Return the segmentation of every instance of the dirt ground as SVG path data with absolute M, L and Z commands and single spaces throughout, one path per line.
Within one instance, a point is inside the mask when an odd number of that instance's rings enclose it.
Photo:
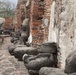
M 8 46 L 11 45 L 10 39 L 12 39 L 10 37 L 6 37 L 4 40 L 3 44 L 1 45 L 0 46 L 0 75 L 29 75 L 27 69 L 25 67 L 23 62 L 22 61 L 18 61 L 15 57 L 14 59 L 14 56 L 11 56 L 8 51 Z

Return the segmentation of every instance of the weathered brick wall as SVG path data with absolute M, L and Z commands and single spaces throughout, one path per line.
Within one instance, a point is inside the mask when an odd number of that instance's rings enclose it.
M 33 0 L 32 0 L 31 4 L 31 8 L 30 19 L 30 30 L 32 34 L 32 44 L 35 48 L 37 45 L 37 44 L 42 43 L 44 40 L 44 32 L 42 26 L 42 21 L 44 13 L 44 7 L 40 5 L 40 3 L 43 4 L 44 2 L 45 1 Z
M 17 30 L 20 26 L 21 28 L 21 25 L 24 19 L 25 19 L 25 14 L 26 10 L 25 6 L 26 8 L 25 3 L 26 5 L 25 1 L 27 0 L 19 0 L 17 6 L 16 10 L 15 15 L 17 22 L 15 26 L 15 30 Z
M 10 28 L 12 23 L 13 23 L 13 19 L 8 17 L 5 18 L 5 23 L 4 28 Z
M 28 0 L 30 1 L 30 5 L 26 7 L 26 1 L 24 5 L 21 0 L 21 3 L 20 0 L 17 6 L 16 14 L 17 18 L 17 24 L 16 28 L 17 28 L 21 25 L 22 21 L 21 22 L 22 17 L 21 19 L 22 15 L 24 17 L 29 17 L 30 19 L 30 23 L 29 21 L 30 25 L 29 23 L 30 27 L 30 31 L 32 35 L 32 44 L 35 48 L 37 45 L 38 44 L 48 41 L 48 36 L 49 30 L 48 26 L 49 28 L 50 18 L 50 13 L 51 13 L 50 9 L 52 2 L 52 0 L 51 1 L 49 0 L 45 1 L 47 0 Z M 21 12 L 21 8 L 22 9 L 26 12 L 25 13 Z M 30 6 L 31 4 L 31 8 Z
M 21 12 L 19 4 L 18 3 L 17 8 L 15 12 L 15 15 L 16 19 L 15 17 L 16 23 L 13 25 L 15 26 L 15 30 L 16 30 L 20 27 L 22 22 L 21 21 Z
M 16 10 L 15 15 L 17 22 L 15 26 L 15 30 L 19 29 L 17 28 L 20 27 L 21 27 L 21 25 L 24 19 L 28 17 L 29 19 L 30 17 L 30 4 L 31 0 L 19 0 L 17 6 Z M 29 4 L 27 4 L 28 2 L 26 1 L 29 1 Z

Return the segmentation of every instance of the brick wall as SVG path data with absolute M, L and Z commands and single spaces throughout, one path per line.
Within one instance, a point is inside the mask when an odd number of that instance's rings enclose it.
M 23 21 L 26 17 L 29 17 L 30 19 L 30 4 L 31 0 L 29 0 L 29 6 L 26 6 L 27 0 L 19 0 L 17 6 L 15 14 L 16 20 L 17 18 L 17 22 L 15 26 L 15 30 L 17 30 L 19 26 L 20 28 Z
M 17 18 L 17 30 L 18 28 L 19 27 L 20 27 L 22 22 L 21 21 L 21 13 L 19 12 L 21 12 L 18 8 L 16 11 L 17 16 L 16 14 Z
M 48 35 L 49 29 L 48 26 L 49 28 L 50 16 L 50 9 L 52 1 L 52 0 L 51 1 L 49 0 L 45 1 L 47 0 L 29 0 L 30 2 L 30 4 L 27 8 L 26 5 L 26 1 L 28 0 L 24 0 L 25 2 L 25 4 L 23 3 L 24 2 L 19 0 L 16 11 L 17 23 L 16 28 L 20 27 L 21 24 L 23 20 L 21 17 L 29 17 L 30 21 L 29 23 L 30 27 L 30 31 L 32 35 L 32 44 L 35 48 L 37 45 L 38 44 L 48 41 Z M 44 24 L 44 20 L 46 22 L 47 19 L 47 25 Z M 24 14 L 23 11 L 22 10 L 24 10 Z
M 49 27 L 50 19 L 51 10 L 50 9 L 52 2 L 52 0 L 51 1 L 49 0 L 45 1 L 47 0 L 32 0 L 31 5 L 30 19 L 30 30 L 32 34 L 32 43 L 34 47 L 38 45 L 36 44 L 44 43 L 42 42 L 47 42 L 48 40 Z M 47 23 L 46 24 L 46 22 L 47 22 Z
M 43 7 L 44 1 L 34 0 L 32 0 L 31 4 L 31 8 L 30 19 L 30 30 L 32 34 L 32 44 L 35 48 L 37 45 L 37 44 L 42 43 L 44 40 L 44 31 L 42 27 L 42 21 L 44 13 L 44 5 Z
M 5 23 L 4 28 L 10 28 L 12 23 L 13 23 L 13 19 L 8 17 L 5 18 Z
M 52 0 L 51 1 L 49 0 L 45 1 L 47 0 L 29 0 L 30 1 L 30 5 L 27 7 L 26 8 L 26 1 L 28 0 L 23 0 L 25 1 L 25 3 L 22 3 L 24 2 L 19 0 L 16 11 L 17 23 L 16 28 L 20 27 L 23 20 L 21 17 L 25 17 L 23 18 L 28 17 L 29 17 L 30 21 L 29 23 L 30 27 L 30 31 L 32 35 L 32 44 L 35 48 L 37 45 L 38 44 L 48 41 L 48 34 L 49 30 L 50 16 L 51 12 L 50 9 L 52 2 Z M 23 12 L 24 9 L 24 14 Z M 44 23 L 47 22 L 46 24 Z
M 15 30 L 17 30 L 20 26 L 21 28 L 21 25 L 24 19 L 25 19 L 25 14 L 26 16 L 25 12 L 26 12 L 25 4 L 25 0 L 21 0 L 23 1 L 19 0 L 17 6 L 15 13 L 15 15 L 17 22 L 15 25 Z

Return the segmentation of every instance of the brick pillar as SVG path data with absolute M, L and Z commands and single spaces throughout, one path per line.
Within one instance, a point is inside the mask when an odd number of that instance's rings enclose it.
M 43 42 L 44 40 L 44 32 L 42 26 L 42 21 L 44 13 L 43 7 L 44 8 L 42 5 L 44 2 L 45 1 L 33 0 L 32 0 L 31 4 L 31 8 L 30 19 L 30 30 L 32 34 L 32 45 L 35 47 L 37 47 L 37 44 L 39 44 Z M 40 3 L 41 3 L 41 4 L 40 5 Z

